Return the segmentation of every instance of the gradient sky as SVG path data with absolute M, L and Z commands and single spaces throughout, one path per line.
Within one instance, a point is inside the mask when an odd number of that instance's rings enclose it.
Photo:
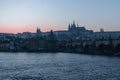
M 99 31 L 100 28 L 104 28 L 106 31 L 110 31 L 114 30 L 115 31 L 120 31 L 120 0 L 0 0 L 0 32 L 14 33 L 21 32 L 29 31 L 34 33 L 37 27 L 41 28 L 41 31 L 48 31 L 52 29 L 55 30 L 62 30 L 67 29 L 68 23 L 72 22 L 74 19 L 79 25 L 84 26 L 86 26 L 87 29 L 91 29 L 95 31 Z

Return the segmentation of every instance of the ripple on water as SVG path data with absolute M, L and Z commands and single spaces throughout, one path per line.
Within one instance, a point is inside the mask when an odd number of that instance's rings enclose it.
M 0 53 L 0 80 L 120 80 L 120 59 L 118 58 L 112 57 L 94 56 L 77 54 L 61 53 L 54 54 L 48 53 L 39 54 L 33 53 Z

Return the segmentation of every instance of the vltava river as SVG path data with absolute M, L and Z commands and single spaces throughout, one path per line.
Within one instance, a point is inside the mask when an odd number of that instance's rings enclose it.
M 110 57 L 99 56 L 85 55 L 78 54 L 60 53 L 7 53 L 1 52 L 0 55 L 0 80 L 120 80 L 120 58 Z

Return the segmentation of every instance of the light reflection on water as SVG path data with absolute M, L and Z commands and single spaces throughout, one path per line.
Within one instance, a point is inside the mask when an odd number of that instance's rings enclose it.
M 120 58 L 110 57 L 99 56 L 85 55 L 78 54 L 60 53 L 2 53 L 1 51 L 0 56 L 0 80 L 21 80 L 120 80 Z

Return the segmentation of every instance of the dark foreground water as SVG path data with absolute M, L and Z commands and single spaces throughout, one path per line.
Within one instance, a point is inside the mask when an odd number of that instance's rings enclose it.
M 87 55 L 74 54 L 64 53 L 58 53 L 54 54 L 50 53 L 40 53 L 42 54 L 36 53 L 0 53 L 0 80 L 120 80 L 120 58 L 110 57 L 97 56 Z

